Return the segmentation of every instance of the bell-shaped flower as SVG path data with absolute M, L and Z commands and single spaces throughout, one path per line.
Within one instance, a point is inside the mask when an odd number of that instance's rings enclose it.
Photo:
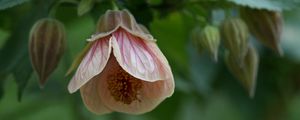
M 92 36 L 93 37 L 87 40 L 90 42 L 90 47 L 83 58 L 75 74 L 69 84 L 68 87 L 69 92 L 72 93 L 80 89 L 81 96 L 87 108 L 92 112 L 99 114 L 103 114 L 115 111 L 133 114 L 141 114 L 152 110 L 165 99 L 173 94 L 174 90 L 174 82 L 173 75 L 167 60 L 158 47 L 155 40 L 145 27 L 137 23 L 132 15 L 127 10 L 117 11 L 108 10 L 104 15 L 100 17 L 97 27 L 97 34 Z

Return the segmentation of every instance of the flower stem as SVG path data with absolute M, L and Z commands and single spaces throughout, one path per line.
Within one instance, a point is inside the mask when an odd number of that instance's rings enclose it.
M 57 9 L 60 4 L 60 2 L 56 2 L 54 3 L 53 3 L 52 7 L 50 9 L 48 16 L 52 18 L 55 18 L 56 12 Z

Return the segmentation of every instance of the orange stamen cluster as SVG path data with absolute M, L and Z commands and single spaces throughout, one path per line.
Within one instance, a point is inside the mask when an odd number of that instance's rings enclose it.
M 130 104 L 134 101 L 136 100 L 140 101 L 140 99 L 138 98 L 140 90 L 141 90 L 143 86 L 142 81 L 132 76 L 126 72 L 120 67 L 113 73 L 113 74 L 108 77 L 108 82 L 107 80 L 108 85 L 108 89 L 113 97 L 116 101 L 122 102 L 125 104 Z

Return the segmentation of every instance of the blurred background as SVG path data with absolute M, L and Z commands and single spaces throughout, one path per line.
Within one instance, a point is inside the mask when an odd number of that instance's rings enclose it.
M 196 25 L 203 26 L 208 22 L 202 19 L 208 19 L 213 25 L 219 25 L 224 18 L 225 9 L 235 15 L 237 6 L 243 5 L 241 0 L 117 0 L 117 5 L 121 8 L 129 9 L 140 23 L 145 25 L 156 39 L 158 45 L 169 61 L 175 78 L 176 87 L 174 95 L 167 99 L 151 112 L 141 115 L 131 115 L 120 113 L 116 113 L 100 116 L 91 113 L 84 106 L 79 93 L 69 94 L 67 90 L 67 85 L 72 76 L 64 76 L 67 70 L 78 53 L 83 49 L 87 42 L 85 40 L 95 33 L 95 25 L 99 17 L 108 9 L 112 9 L 111 2 L 107 0 L 95 0 L 83 12 L 78 9 L 83 0 L 76 0 L 0 0 L 0 116 L 0 120 L 85 120 L 154 120 L 158 119 L 171 120 L 300 120 L 300 22 L 300 6 L 289 3 L 298 2 L 291 0 L 270 0 L 270 4 L 265 2 L 251 3 L 245 1 L 245 5 L 281 10 L 284 18 L 284 27 L 281 45 L 285 54 L 281 57 L 259 43 L 252 36 L 251 39 L 258 51 L 260 58 L 255 97 L 250 99 L 247 92 L 237 79 L 227 70 L 223 56 L 224 52 L 221 46 L 218 62 L 214 62 L 206 52 L 199 52 L 191 42 L 190 32 Z M 50 77 L 43 89 L 39 88 L 37 75 L 32 69 L 28 55 L 28 35 L 31 27 L 37 20 L 46 17 L 54 17 L 65 25 L 67 37 L 67 47 L 58 67 Z M 196 20 L 193 16 L 199 16 Z

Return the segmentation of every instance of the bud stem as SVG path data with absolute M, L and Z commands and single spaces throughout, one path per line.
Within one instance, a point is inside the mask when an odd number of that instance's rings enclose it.
M 231 16 L 231 10 L 227 8 L 228 9 L 223 10 L 225 11 L 225 18 L 230 18 Z
M 57 8 L 60 4 L 60 2 L 55 2 L 53 6 L 52 4 L 52 8 L 51 6 L 48 16 L 52 18 L 55 18 Z
M 115 0 L 111 0 L 112 6 L 114 11 L 115 9 L 116 11 L 119 10 L 119 9 Z

